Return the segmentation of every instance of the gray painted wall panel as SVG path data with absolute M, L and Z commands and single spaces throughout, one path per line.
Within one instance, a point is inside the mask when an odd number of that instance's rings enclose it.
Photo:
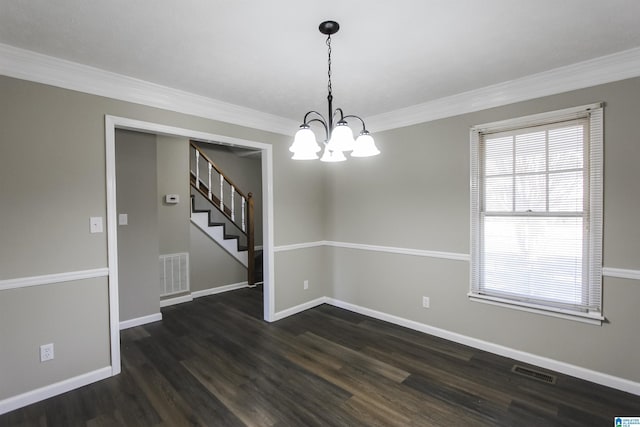
M 189 228 L 190 234 L 190 277 L 191 291 L 199 291 L 226 285 L 236 284 L 247 281 L 247 270 L 243 265 L 230 255 L 209 237 L 193 224 L 190 224 Z
M 70 282 L 0 291 L 0 400 L 105 367 L 110 366 L 109 349 L 109 317 L 108 308 L 104 301 L 108 299 L 107 278 L 94 278 Z M 39 359 L 39 346 L 47 343 L 54 343 L 54 360 L 42 363 Z
M 188 139 L 158 135 L 157 140 L 157 198 L 159 245 L 159 254 L 169 254 L 185 252 L 189 252 L 189 227 L 190 205 L 188 153 Z M 177 204 L 167 204 L 164 198 L 165 194 L 178 194 L 181 201 Z
M 120 321 L 124 321 L 159 313 L 160 309 L 159 300 L 159 237 L 157 200 L 156 135 L 120 130 L 116 130 L 116 171 L 117 213 L 128 214 L 128 225 L 118 225 L 118 274 Z

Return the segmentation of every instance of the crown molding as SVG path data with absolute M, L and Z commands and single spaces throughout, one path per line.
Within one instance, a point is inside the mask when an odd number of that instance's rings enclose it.
M 228 103 L 138 79 L 88 66 L 0 43 L 0 75 L 26 80 L 81 92 L 163 109 L 280 134 L 291 135 L 298 129 L 299 123 L 293 120 Z
M 368 117 L 367 122 L 372 132 L 398 128 L 506 105 L 514 103 L 626 79 L 640 76 L 640 48 L 634 48 L 524 77 L 474 90 L 461 93 L 420 104 Z
M 293 135 L 300 124 L 293 120 L 247 108 L 115 73 L 18 48 L 0 43 L 0 75 L 31 81 L 91 94 L 201 117 L 285 135 Z M 513 80 L 441 98 L 420 104 L 368 117 L 367 122 L 371 131 L 376 132 L 403 127 L 528 100 L 640 76 L 640 48 L 635 48 Z

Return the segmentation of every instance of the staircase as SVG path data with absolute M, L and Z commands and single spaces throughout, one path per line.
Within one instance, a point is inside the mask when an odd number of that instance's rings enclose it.
M 247 246 L 240 243 L 240 236 L 237 234 L 231 234 L 227 232 L 227 223 L 214 221 L 211 210 L 203 209 L 197 209 L 195 206 L 195 195 L 191 195 L 191 222 L 199 228 L 206 234 L 215 241 L 226 251 L 246 267 L 248 267 L 248 255 Z
M 248 284 L 254 286 L 262 281 L 262 251 L 256 251 L 254 245 L 254 219 L 252 192 L 245 195 L 197 145 L 192 141 L 190 145 L 190 157 L 191 171 L 190 175 L 191 191 L 191 222 L 206 234 L 227 252 L 247 268 Z

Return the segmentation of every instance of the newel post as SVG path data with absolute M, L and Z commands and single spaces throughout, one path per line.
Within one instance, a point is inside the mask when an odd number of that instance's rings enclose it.
M 248 285 L 252 287 L 255 286 L 256 281 L 255 276 L 255 259 L 254 224 L 254 205 L 251 191 L 249 192 L 247 198 L 247 218 L 248 222 L 247 231 L 248 263 Z

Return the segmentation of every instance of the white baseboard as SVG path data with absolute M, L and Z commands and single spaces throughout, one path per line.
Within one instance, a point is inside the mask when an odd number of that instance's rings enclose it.
M 482 350 L 568 375 L 627 392 L 640 396 L 640 383 L 567 363 L 507 347 L 460 334 L 407 319 L 335 299 L 325 297 L 325 302 L 334 306 L 411 329 L 432 335 L 455 342 Z
M 235 290 L 243 288 L 248 287 L 248 282 L 244 281 L 246 282 L 241 282 L 233 284 L 225 285 L 204 290 L 196 291 L 192 292 L 191 294 L 194 299 L 202 297 Z
M 156 313 L 154 314 L 145 316 L 128 320 L 122 321 L 120 323 L 120 330 L 122 330 L 142 325 L 162 320 L 162 313 Z
M 160 308 L 165 307 L 173 305 L 192 301 L 193 299 L 192 293 L 187 295 L 185 295 L 177 297 L 172 298 L 162 299 L 160 301 Z
M 18 395 L 0 401 L 0 415 L 52 397 L 84 386 L 107 378 L 112 375 L 112 370 L 111 365 L 103 368 L 83 374 L 43 387 Z
M 329 297 L 321 297 L 304 303 L 281 311 L 274 314 L 273 322 L 290 316 L 326 303 L 329 301 Z
M 173 298 L 166 299 L 160 300 L 160 306 L 165 307 L 173 305 L 192 301 L 197 298 L 216 294 L 235 290 L 243 288 L 248 287 L 248 281 L 238 283 L 220 286 L 198 291 L 194 291 L 189 294 Z

